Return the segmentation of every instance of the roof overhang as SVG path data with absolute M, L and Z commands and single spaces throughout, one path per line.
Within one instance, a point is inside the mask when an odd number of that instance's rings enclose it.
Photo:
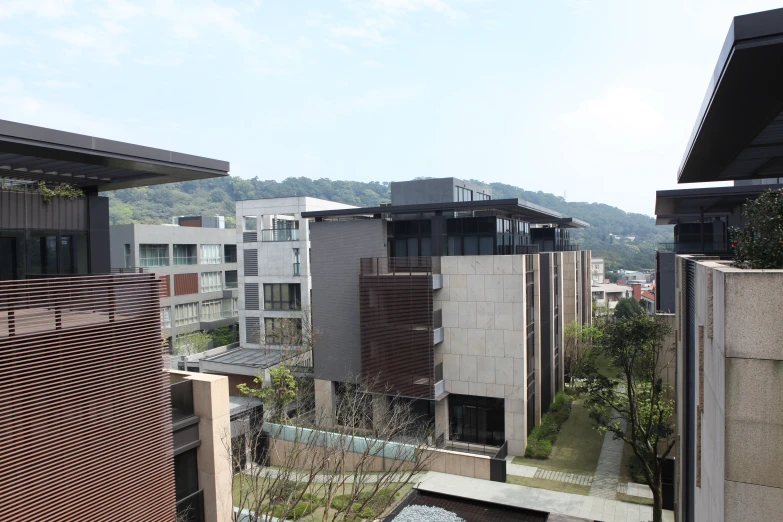
M 735 17 L 727 35 L 678 173 L 678 182 L 683 183 L 776 177 L 783 175 L 783 8 Z
M 702 214 L 706 218 L 724 216 L 734 212 L 749 199 L 754 199 L 767 189 L 783 189 L 783 185 L 775 184 L 766 184 L 764 185 L 732 186 L 726 187 L 713 187 L 694 189 L 684 189 L 657 191 L 655 212 L 657 225 L 665 225 L 699 220 Z
M 321 211 L 302 212 L 302 218 L 330 218 L 358 216 L 399 215 L 410 215 L 441 212 L 498 211 L 504 212 L 527 219 L 531 222 L 574 228 L 584 228 L 590 226 L 586 222 L 565 216 L 558 212 L 520 199 L 513 198 L 507 199 L 419 204 L 340 209 Z
M 95 188 L 102 191 L 227 176 L 229 171 L 228 162 L 67 132 L 8 121 L 0 119 L 0 177 L 34 181 L 68 182 L 82 188 Z

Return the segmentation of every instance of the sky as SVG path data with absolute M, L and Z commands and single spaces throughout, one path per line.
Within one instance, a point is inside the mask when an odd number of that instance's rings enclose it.
M 501 0 L 167 0 L 141 1 L 0 0 L 0 118 L 230 161 L 233 176 L 278 180 L 297 176 L 364 181 L 388 181 L 447 176 L 516 185 L 528 190 L 550 192 L 570 200 L 607 203 L 631 212 L 654 214 L 655 191 L 675 188 L 678 168 L 733 16 L 780 7 L 773 2 L 758 0 L 655 1 Z

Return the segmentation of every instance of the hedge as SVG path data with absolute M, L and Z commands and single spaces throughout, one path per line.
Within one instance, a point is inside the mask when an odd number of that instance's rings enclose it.
M 573 400 L 569 395 L 564 392 L 558 392 L 549 407 L 549 413 L 543 414 L 540 425 L 533 429 L 528 438 L 528 443 L 525 452 L 525 457 L 539 459 L 547 459 L 551 453 L 552 445 L 555 441 L 560 428 L 569 417 Z

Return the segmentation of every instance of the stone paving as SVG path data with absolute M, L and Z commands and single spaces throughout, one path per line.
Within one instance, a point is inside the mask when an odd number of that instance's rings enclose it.
M 652 492 L 648 486 L 644 484 L 632 483 L 619 483 L 617 487 L 617 492 L 625 494 L 631 496 L 645 498 L 650 499 L 654 498 Z
M 608 499 L 614 499 L 617 491 L 624 442 L 621 440 L 614 440 L 612 433 L 607 432 L 604 439 L 598 463 L 590 491 L 590 496 Z
M 591 486 L 593 482 L 593 477 L 591 476 L 567 473 L 541 469 L 537 469 L 534 476 L 536 478 L 564 482 L 574 484 Z
M 417 487 L 422 490 L 498 504 L 520 507 L 604 522 L 647 522 L 652 520 L 652 507 L 638 504 L 607 499 L 489 481 L 433 472 L 423 475 Z M 674 522 L 673 511 L 663 510 L 663 522 Z

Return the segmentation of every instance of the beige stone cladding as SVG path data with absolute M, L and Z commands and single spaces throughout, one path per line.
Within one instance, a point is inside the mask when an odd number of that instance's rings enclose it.
M 448 393 L 501 398 L 505 399 L 505 434 L 511 454 L 523 454 L 526 441 L 526 377 L 527 373 L 525 353 L 526 326 L 525 307 L 525 276 L 524 256 L 466 256 L 441 258 L 441 271 L 443 275 L 443 289 L 434 291 L 434 310 L 441 309 L 445 341 L 435 346 L 437 362 L 442 361 L 445 386 Z M 447 413 L 447 407 L 436 407 L 436 426 L 446 427 L 446 423 L 438 420 L 438 412 Z
M 694 513 L 697 521 L 724 520 L 728 522 L 751 520 L 783 520 L 783 383 L 783 322 L 781 318 L 783 303 L 783 270 L 744 270 L 716 261 L 696 261 L 694 265 L 694 292 L 693 337 L 700 346 L 695 352 L 695 388 L 691 395 L 696 405 L 696 450 L 693 455 L 683 455 L 684 448 L 680 448 L 679 461 L 689 457 L 695 461 Z M 687 335 L 685 266 L 686 257 L 677 256 L 677 324 L 678 405 L 684 402 L 683 359 Z M 682 411 L 679 407 L 678 426 L 682 426 Z M 703 353 L 703 361 L 698 361 L 699 353 Z
M 199 417 L 199 438 L 201 443 L 197 451 L 198 473 L 198 483 L 204 494 L 204 521 L 209 522 L 231 522 L 233 515 L 232 480 L 232 468 L 230 450 L 230 431 L 231 427 L 228 385 L 228 378 L 224 376 L 170 370 L 171 383 L 186 380 L 192 381 L 194 415 Z

